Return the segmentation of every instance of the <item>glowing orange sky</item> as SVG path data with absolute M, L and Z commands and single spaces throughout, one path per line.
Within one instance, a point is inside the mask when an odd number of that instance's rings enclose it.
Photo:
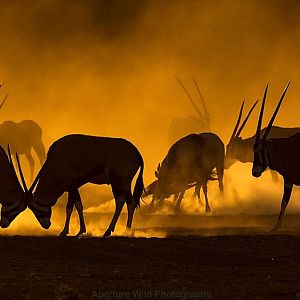
M 34 119 L 43 127 L 43 138 L 47 147 L 64 134 L 77 132 L 102 136 L 121 136 L 129 139 L 140 149 L 146 163 L 145 178 L 147 184 L 153 177 L 153 172 L 168 150 L 167 129 L 173 118 L 196 113 L 173 76 L 179 75 L 191 91 L 192 87 L 191 73 L 197 77 L 211 114 L 212 128 L 226 143 L 230 135 L 242 100 L 247 99 L 247 106 L 262 95 L 265 84 L 270 81 L 270 92 L 266 115 L 271 112 L 280 93 L 287 81 L 291 80 L 292 84 L 275 124 L 286 126 L 299 126 L 300 65 L 299 60 L 300 39 L 299 24 L 300 3 L 296 0 L 232 1 L 228 0 L 184 1 L 119 0 L 115 1 L 24 1 L 19 0 L 1 2 L 0 79 L 5 83 L 0 91 L 3 96 L 9 91 L 9 99 L 0 113 L 0 120 L 10 120 Z M 243 136 L 253 133 L 256 118 L 251 118 Z

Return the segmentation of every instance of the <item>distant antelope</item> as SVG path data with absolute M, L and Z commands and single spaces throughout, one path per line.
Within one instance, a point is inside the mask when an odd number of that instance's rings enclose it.
M 41 166 L 45 160 L 45 148 L 42 141 L 42 129 L 35 121 L 31 120 L 24 120 L 19 122 L 9 121 L 5 121 L 0 124 L 0 145 L 6 147 L 8 143 L 11 148 L 13 154 L 17 153 L 21 155 L 24 154 L 29 163 L 30 169 L 31 179 L 33 179 L 34 169 L 34 160 L 31 153 L 31 148 L 33 148 L 37 155 L 39 159 Z M 8 95 L 7 94 L 0 106 L 0 110 L 1 109 L 6 100 Z
M 290 83 L 288 83 L 281 97 L 265 131 L 263 137 L 260 136 L 260 132 L 263 116 L 266 97 L 268 89 L 268 84 L 265 90 L 262 103 L 256 131 L 256 139 L 253 148 L 254 157 L 253 161 L 252 174 L 255 177 L 260 177 L 263 172 L 268 168 L 276 171 L 283 176 L 284 182 L 284 191 L 281 204 L 281 209 L 277 220 L 272 229 L 275 230 L 280 229 L 283 216 L 291 195 L 293 185 L 300 186 L 300 132 L 286 138 L 277 138 L 267 139 L 272 126 Z
M 87 183 L 101 184 L 110 184 L 116 203 L 116 209 L 112 220 L 104 236 L 109 236 L 114 230 L 117 221 L 124 205 L 126 202 L 128 213 L 127 229 L 131 227 L 134 211 L 139 205 L 141 196 L 144 188 L 143 181 L 143 175 L 144 163 L 141 155 L 135 146 L 127 140 L 119 138 L 100 137 L 76 134 L 65 136 L 53 143 L 49 149 L 46 160 L 29 190 L 28 191 L 25 183 L 25 189 L 30 196 L 28 207 L 32 210 L 40 224 L 43 228 L 48 229 L 52 223 L 50 221 L 52 208 L 56 203 L 58 199 L 64 192 L 68 192 L 68 201 L 66 209 L 66 220 L 64 228 L 60 235 L 63 236 L 69 234 L 69 224 L 74 205 L 79 213 L 80 227 L 78 235 L 86 232 L 83 212 L 83 208 L 78 188 Z M 140 169 L 132 195 L 131 188 L 132 180 L 139 169 Z M 35 187 L 35 192 L 32 193 Z M 22 171 L 21 178 L 23 178 Z
M 7 228 L 16 217 L 19 214 L 27 208 L 27 196 L 24 191 L 19 181 L 15 171 L 13 163 L 11 158 L 10 151 L 8 151 L 9 155 L 8 157 L 5 151 L 0 145 L 0 202 L 2 206 L 1 209 L 1 215 L 0 226 L 3 228 Z
M 190 115 L 183 117 L 179 117 L 174 119 L 170 125 L 168 131 L 168 137 L 170 146 L 181 138 L 189 134 L 193 133 L 197 133 L 210 131 L 210 116 L 207 109 L 204 99 L 202 95 L 198 84 L 195 78 L 193 76 L 192 78 L 203 107 L 203 113 L 202 113 L 189 93 L 179 78 L 175 77 L 183 89 L 198 115 L 197 117 Z
M 204 133 L 200 134 L 191 134 L 177 141 L 170 149 L 162 163 L 155 172 L 155 176 L 157 177 L 157 185 L 153 193 L 153 198 L 161 200 L 168 197 L 173 194 L 179 194 L 175 208 L 179 208 L 186 189 L 190 187 L 194 182 L 200 193 L 200 187 L 202 187 L 205 196 L 206 208 L 205 212 L 210 212 L 210 208 L 207 193 L 207 183 L 211 178 L 213 170 L 215 167 L 218 177 L 220 191 L 223 192 L 223 175 L 224 153 L 224 144 L 218 136 L 212 133 Z
M 255 102 L 248 113 L 239 129 L 239 126 L 243 111 L 245 101 L 243 101 L 240 110 L 236 125 L 233 131 L 231 138 L 226 147 L 225 161 L 224 165 L 225 169 L 230 168 L 234 163 L 238 161 L 243 163 L 252 162 L 253 160 L 253 146 L 256 140 L 256 134 L 248 138 L 244 139 L 241 138 L 240 135 L 258 101 Z M 268 136 L 270 138 L 279 138 L 292 136 L 296 133 L 300 132 L 300 127 L 290 128 L 286 128 L 275 126 L 271 126 Z M 277 172 L 270 169 L 273 180 L 277 183 L 278 179 Z M 266 128 L 260 129 L 260 136 L 264 135 Z

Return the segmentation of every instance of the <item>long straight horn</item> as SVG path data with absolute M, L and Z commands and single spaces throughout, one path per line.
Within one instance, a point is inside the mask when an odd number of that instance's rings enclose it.
M 257 100 L 251 108 L 243 122 L 236 134 L 235 138 L 239 137 L 248 120 L 252 112 L 257 104 L 259 100 Z
M 236 135 L 237 129 L 238 131 L 239 124 L 241 120 L 242 115 L 245 102 L 245 99 L 242 103 L 239 113 L 237 121 L 231 137 L 229 143 L 230 144 L 234 139 Z
M 28 192 L 28 190 L 25 180 L 22 170 L 20 163 L 18 154 L 16 152 L 16 157 L 19 171 L 22 182 L 23 188 L 26 193 Z
M 8 158 L 9 162 L 12 166 L 14 168 L 12 160 L 10 148 L 9 143 L 7 147 L 8 153 Z
M 187 96 L 192 104 L 194 108 L 197 112 L 200 117 L 200 118 L 204 119 L 204 118 L 203 114 L 202 114 L 197 106 L 190 95 L 181 81 L 177 76 L 175 76 L 177 80 L 185 92 Z
M 0 111 L 7 98 L 9 94 L 7 94 L 4 99 L 1 103 L 0 106 Z
M 267 137 L 270 131 L 277 114 L 281 105 L 285 95 L 289 87 L 291 82 L 288 82 L 288 83 L 283 92 L 280 99 L 274 112 L 272 116 L 262 138 L 262 140 L 265 140 Z
M 202 103 L 205 116 L 208 122 L 209 122 L 210 116 L 207 109 L 204 99 L 201 92 L 197 81 L 193 75 L 192 74 L 192 78 L 196 87 L 198 93 Z M 209 125 L 208 123 L 207 125 Z
M 256 141 L 257 143 L 260 139 L 260 133 L 262 122 L 264 111 L 265 102 L 268 89 L 268 83 L 265 89 L 262 103 L 259 117 L 256 131 Z

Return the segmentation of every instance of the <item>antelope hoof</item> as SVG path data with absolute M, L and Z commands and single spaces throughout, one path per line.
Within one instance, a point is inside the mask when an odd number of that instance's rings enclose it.
M 201 207 L 205 207 L 204 206 L 203 202 L 199 199 L 199 203 Z
M 113 232 L 109 229 L 104 233 L 103 237 L 109 237 L 111 234 Z
M 68 233 L 68 231 L 63 230 L 59 235 L 59 237 L 67 237 Z
M 124 236 L 127 237 L 133 237 L 134 236 L 134 232 L 136 232 L 130 228 L 126 228 L 125 233 L 124 231 Z
M 207 214 L 211 213 L 211 211 L 210 207 L 206 207 L 205 212 Z
M 176 205 L 174 208 L 175 213 L 176 212 L 180 211 L 181 208 L 180 205 Z
M 280 225 L 276 224 L 271 228 L 271 230 L 269 231 L 274 232 L 278 231 L 281 227 Z
M 86 229 L 79 229 L 81 230 L 77 233 L 76 237 L 80 237 L 82 235 L 86 233 Z

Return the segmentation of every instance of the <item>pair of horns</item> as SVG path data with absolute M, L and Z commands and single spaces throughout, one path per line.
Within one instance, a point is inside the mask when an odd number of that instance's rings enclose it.
M 251 108 L 248 113 L 242 124 L 239 129 L 239 126 L 243 112 L 244 105 L 245 103 L 245 99 L 242 103 L 239 113 L 237 122 L 233 131 L 232 135 L 230 139 L 229 144 L 235 139 L 239 137 L 249 118 L 252 112 L 257 104 L 259 100 L 256 101 Z
M 288 82 L 281 96 L 273 114 L 265 131 L 261 139 L 262 141 L 266 139 L 267 139 L 269 133 L 273 124 L 275 119 L 283 100 L 286 93 L 289 87 L 291 82 Z M 260 134 L 263 117 L 264 112 L 264 108 L 267 94 L 268 90 L 268 83 L 267 85 L 264 92 L 263 99 L 262 103 L 259 117 L 256 132 L 256 141 L 257 143 L 260 139 Z
M 19 158 L 18 153 L 16 153 L 16 157 L 18 168 L 19 173 L 21 178 L 23 189 L 25 193 L 32 193 L 40 177 L 41 171 L 43 170 L 43 166 L 40 170 L 34 181 L 30 187 L 29 189 L 28 189 L 24 176 L 21 166 Z M 16 174 L 16 172 L 13 163 L 10 148 L 9 144 L 8 147 L 8 158 L 11 165 L 15 174 Z
M 193 75 L 192 77 L 193 81 L 199 96 L 203 107 L 204 112 L 204 116 L 202 113 L 199 109 L 195 102 L 189 93 L 180 79 L 176 76 L 175 76 L 179 84 L 180 84 L 194 108 L 197 112 L 199 116 L 203 119 L 205 119 L 209 122 L 210 117 L 208 111 L 203 97 L 201 92 L 197 81 Z
M 21 167 L 18 154 L 16 152 L 16 157 L 19 171 L 21 179 L 24 192 L 27 193 L 28 191 L 28 190 L 23 173 Z M 9 144 L 7 148 L 8 150 L 8 158 L 14 173 L 17 177 L 16 172 L 13 164 L 10 148 Z

